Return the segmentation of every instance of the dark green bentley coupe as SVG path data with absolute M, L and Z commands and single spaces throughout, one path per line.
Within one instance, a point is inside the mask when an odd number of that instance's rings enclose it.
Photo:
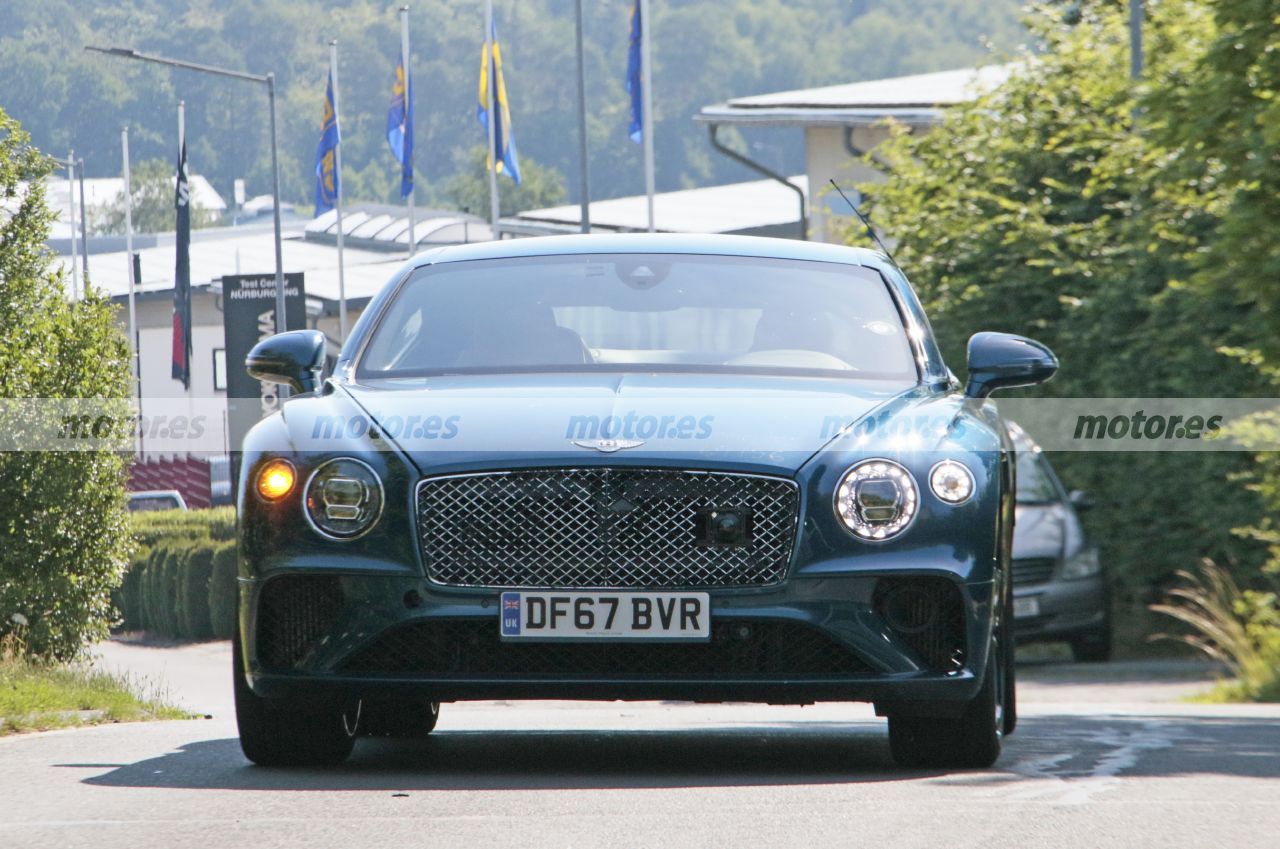
M 729 237 L 629 235 L 514 240 L 430 250 L 405 265 L 366 309 L 324 380 L 325 338 L 317 331 L 292 331 L 260 342 L 246 363 L 253 376 L 293 387 L 294 397 L 245 437 L 238 494 L 240 543 L 239 624 L 234 655 L 237 714 L 243 752 L 260 765 L 335 763 L 348 756 L 358 736 L 410 737 L 430 733 L 442 702 L 481 699 L 652 699 L 786 703 L 869 700 L 888 721 L 892 754 L 901 765 L 988 767 L 1016 722 L 1010 572 L 1015 490 L 1013 446 L 989 394 L 1047 380 L 1058 367 L 1052 352 L 1025 338 L 981 332 L 969 344 L 967 381 L 961 386 L 943 361 L 917 298 L 899 269 L 876 252 L 803 242 Z

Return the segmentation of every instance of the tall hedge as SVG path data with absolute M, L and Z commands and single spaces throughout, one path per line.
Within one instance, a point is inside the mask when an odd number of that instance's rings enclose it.
M 125 455 L 109 450 L 52 452 L 37 444 L 20 451 L 0 452 L 0 639 L 15 627 L 14 613 L 29 623 L 25 645 L 34 656 L 63 659 L 78 655 L 87 644 L 105 637 L 112 617 L 111 590 L 120 582 L 132 544 L 125 506 Z M 116 325 L 113 305 L 90 286 L 88 295 L 77 302 L 68 298 L 69 282 L 51 268 L 51 256 L 45 244 L 54 215 L 45 204 L 44 181 L 52 162 L 32 147 L 18 123 L 0 109 L 0 288 L 0 403 L 7 399 L 97 398 L 111 413 L 127 416 L 130 372 L 127 340 Z
M 234 543 L 227 543 L 216 548 L 213 553 L 209 597 L 209 605 L 211 624 L 213 635 L 219 639 L 232 639 L 237 620 L 237 573 L 238 567 L 236 547 Z
M 1169 154 L 1154 133 L 1152 97 L 1222 83 L 1197 70 L 1199 57 L 1215 31 L 1209 0 L 1172 0 L 1147 6 L 1147 66 L 1138 85 L 1129 78 L 1129 33 L 1124 5 L 1107 0 L 1080 0 L 1065 17 L 1061 5 L 1036 6 L 1032 22 L 1044 52 L 1020 57 L 1011 79 L 994 92 L 948 112 L 941 125 L 925 134 L 900 133 L 875 155 L 889 171 L 885 183 L 865 187 L 878 225 L 899 241 L 895 253 L 924 299 L 950 365 L 962 375 L 967 337 L 979 330 L 1007 331 L 1041 339 L 1058 353 L 1063 367 L 1053 381 L 1036 391 L 1051 397 L 1227 397 L 1271 394 L 1266 378 L 1230 350 L 1257 347 L 1261 340 L 1251 315 L 1263 316 L 1232 292 L 1191 285 L 1214 227 L 1215 210 L 1198 201 L 1196 183 L 1168 173 Z M 1122 590 L 1141 596 L 1206 555 L 1247 573 L 1257 568 L 1265 550 L 1234 529 L 1258 523 L 1264 506 L 1238 479 L 1252 464 L 1245 454 L 1220 452 L 1057 452 L 1051 459 L 1068 485 L 1092 491 L 1099 506 L 1084 517 Z M 1214 125 L 1212 132 L 1234 142 L 1244 138 Z M 848 232 L 849 241 L 866 243 L 859 227 Z M 1277 244 L 1273 219 L 1268 243 Z
M 207 510 L 146 512 L 132 515 L 133 532 L 140 544 L 136 555 L 114 597 L 119 628 L 126 631 L 144 631 L 154 635 L 179 639 L 230 639 L 235 626 L 237 561 L 234 514 L 230 507 Z

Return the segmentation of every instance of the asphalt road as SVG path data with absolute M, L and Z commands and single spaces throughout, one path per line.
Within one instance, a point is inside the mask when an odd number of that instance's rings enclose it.
M 343 847 L 740 847 L 771 846 L 983 847 L 1276 847 L 1280 840 L 1280 706 L 1204 706 L 1177 701 L 1204 684 L 1205 668 L 1181 663 L 1024 666 L 1023 720 L 996 767 L 984 772 L 905 771 L 891 765 L 884 725 L 862 704 L 788 708 L 735 705 L 541 703 L 445 705 L 436 735 L 411 745 L 362 740 L 348 764 L 331 770 L 266 770 L 249 766 L 239 752 L 229 706 L 225 645 L 163 649 L 110 645 L 101 662 L 145 676 L 164 674 L 172 697 L 213 716 L 209 720 L 105 726 L 0 739 L 0 847 L 266 847 L 270 846 Z

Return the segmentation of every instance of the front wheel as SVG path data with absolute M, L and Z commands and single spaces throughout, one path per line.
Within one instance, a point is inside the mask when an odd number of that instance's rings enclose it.
M 238 628 L 233 640 L 233 684 L 236 715 L 242 751 L 249 760 L 261 766 L 325 766 L 340 764 L 351 754 L 354 744 L 355 724 L 339 705 L 328 703 L 313 704 L 283 700 L 268 700 L 254 694 L 246 679 Z
M 900 716 L 890 715 L 889 720 L 890 749 L 895 762 L 902 767 L 940 767 L 982 769 L 992 766 L 999 756 L 1006 719 L 1004 705 L 1007 690 L 1003 673 L 1005 653 L 999 641 L 994 639 L 980 690 L 965 706 L 960 716 L 955 718 Z

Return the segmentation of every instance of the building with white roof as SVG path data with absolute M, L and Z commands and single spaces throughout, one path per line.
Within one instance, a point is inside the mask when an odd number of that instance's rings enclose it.
M 881 174 L 861 160 L 865 154 L 889 137 L 891 121 L 917 132 L 937 124 L 947 107 L 970 101 L 1002 84 L 1017 67 L 1013 65 L 993 65 L 980 68 L 954 70 L 736 98 L 702 108 L 694 120 L 709 126 L 713 146 L 725 154 L 775 180 L 782 179 L 741 154 L 726 148 L 716 136 L 719 126 L 799 128 L 804 132 L 807 187 L 814 187 L 821 202 L 809 196 L 810 238 L 826 240 L 836 237 L 830 224 L 833 217 L 848 217 L 840 211 L 844 203 L 829 190 L 829 181 L 835 179 L 856 202 L 855 185 L 883 178 Z
M 761 180 L 749 182 L 654 194 L 655 230 L 667 233 L 709 233 L 796 237 L 800 213 L 796 194 L 776 181 Z M 640 195 L 590 202 L 589 215 L 592 232 L 643 232 L 648 230 L 647 196 Z M 525 236 L 580 232 L 580 205 L 574 204 L 524 212 L 502 219 L 498 225 L 503 234 Z M 789 178 L 802 191 L 807 192 L 807 178 L 803 175 Z
M 140 393 L 145 416 L 147 399 L 226 398 L 226 369 L 244 366 L 226 362 L 221 279 L 224 275 L 275 274 L 274 231 L 271 219 L 257 219 L 247 225 L 193 230 L 190 247 L 192 322 L 191 387 L 187 389 L 171 377 L 172 317 L 176 242 L 174 233 L 134 235 L 134 247 L 141 273 L 134 292 L 139 341 Z M 357 206 L 344 214 L 344 282 L 350 323 L 354 322 L 373 297 L 408 259 L 408 224 L 402 207 Z M 304 274 L 308 325 L 326 332 L 335 353 L 339 342 L 339 284 L 335 213 L 330 213 L 307 222 L 287 222 L 282 241 L 283 271 Z M 91 285 L 122 307 L 117 316 L 122 326 L 128 323 L 129 261 L 123 236 L 90 237 L 88 262 Z M 491 239 L 490 225 L 475 217 L 455 212 L 419 210 L 414 234 L 418 251 L 445 244 Z M 203 445 L 220 445 L 231 450 L 223 422 L 215 422 Z M 61 253 L 54 262 L 66 268 L 73 258 Z M 66 239 L 50 243 L 66 251 Z
M 46 197 L 48 206 L 58 216 L 51 226 L 50 240 L 70 239 L 71 203 L 75 202 L 76 237 L 80 232 L 80 180 L 68 181 L 64 171 L 55 173 L 46 178 Z M 123 179 L 119 177 L 84 178 L 84 206 L 91 225 L 96 214 L 106 207 L 120 203 L 123 197 Z M 192 208 L 210 212 L 220 216 L 227 210 L 227 204 L 206 178 L 200 175 L 190 175 L 190 193 Z M 89 225 L 88 232 L 93 236 L 93 228 Z

